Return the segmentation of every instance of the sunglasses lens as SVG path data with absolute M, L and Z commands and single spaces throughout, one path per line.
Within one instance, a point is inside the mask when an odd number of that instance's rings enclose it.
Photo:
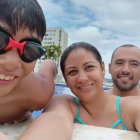
M 42 46 L 38 43 L 32 42 L 27 42 L 27 43 L 24 48 L 23 59 L 25 62 L 32 62 L 36 60 L 42 56 L 43 56 L 44 52 L 43 48 L 40 47 Z
M 0 32 L 0 54 L 4 53 L 6 51 L 4 49 L 7 45 L 9 41 L 9 37 L 7 35 L 2 32 Z

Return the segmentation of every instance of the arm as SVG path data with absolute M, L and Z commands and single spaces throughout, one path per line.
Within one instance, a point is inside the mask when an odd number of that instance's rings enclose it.
M 42 103 L 43 100 L 45 100 L 45 106 L 51 98 L 53 96 L 55 87 L 53 86 L 55 85 L 54 82 L 57 72 L 57 69 L 55 61 L 48 59 L 44 60 L 44 61 L 41 66 L 37 73 L 41 78 L 41 87 L 40 85 L 41 89 L 38 91 L 41 91 L 42 88 L 42 91 L 43 92 L 38 92 L 43 94 L 43 96 L 42 96 L 43 98 L 40 98 Z
M 37 73 L 33 72 L 26 77 L 20 84 L 20 89 L 17 89 L 24 93 L 24 95 L 22 99 L 24 102 L 23 101 L 23 106 L 27 107 L 29 109 L 30 107 L 30 110 L 34 110 L 43 108 L 50 100 L 53 95 L 54 91 L 54 81 L 56 74 L 56 65 L 54 61 L 48 59 L 43 62 L 38 72 Z M 26 93 L 26 97 L 25 95 Z
M 57 71 L 56 65 L 54 61 L 49 59 L 46 59 L 42 64 L 38 72 L 39 74 L 40 75 L 45 78 L 48 77 L 50 78 L 48 79 L 52 79 L 53 78 L 54 80 L 55 75 L 56 77 Z
M 19 139 L 20 140 L 40 140 L 38 139 L 45 140 L 70 140 L 72 135 L 73 123 L 73 117 L 72 112 L 70 108 L 69 102 L 66 98 L 62 97 L 53 97 L 52 101 L 51 102 L 48 106 L 45 112 L 39 117 L 35 120 L 33 122 L 25 131 L 21 136 Z

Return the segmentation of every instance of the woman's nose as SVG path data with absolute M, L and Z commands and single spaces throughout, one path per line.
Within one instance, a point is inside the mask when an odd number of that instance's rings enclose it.
M 82 71 L 78 73 L 78 75 L 77 79 L 79 82 L 83 82 L 87 80 L 88 78 L 86 72 Z

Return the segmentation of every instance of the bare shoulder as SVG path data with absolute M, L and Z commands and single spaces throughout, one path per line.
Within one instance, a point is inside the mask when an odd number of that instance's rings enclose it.
M 20 93 L 21 97 L 23 95 L 22 99 L 24 100 L 25 99 L 26 103 L 25 101 L 26 106 L 31 108 L 31 110 L 38 109 L 39 109 L 45 106 L 53 95 L 54 91 L 54 79 L 48 79 L 41 76 L 40 75 L 39 73 L 35 73 L 33 72 L 30 74 L 24 79 L 22 81 L 19 85 L 19 87 L 18 87 L 16 92 L 19 93 L 20 91 L 21 95 Z
M 18 98 L 21 98 L 23 102 L 23 104 L 27 109 L 34 110 L 42 108 L 47 104 L 53 95 L 54 93 L 54 83 L 55 73 L 56 69 L 55 62 L 51 60 L 45 60 L 43 64 L 41 66 L 38 72 L 32 72 L 25 78 L 21 81 L 15 91 L 19 96 L 18 92 L 19 94 L 20 92 L 20 97 Z
M 44 108 L 44 112 L 51 112 L 49 111 L 57 112 L 61 114 L 64 114 L 64 112 L 67 114 L 72 114 L 71 103 L 73 99 L 73 96 L 67 95 L 54 95 L 47 106 Z
M 131 122 L 132 125 L 130 126 L 132 126 L 130 130 L 134 130 L 140 132 L 140 102 L 139 104 L 140 100 L 140 96 L 132 96 L 130 97 L 131 96 L 122 98 L 123 104 L 123 105 L 126 109 L 123 108 L 123 110 L 127 112 L 127 118 L 129 118 L 132 120 L 129 120 L 129 124 Z
M 31 93 L 33 93 L 39 90 L 40 92 L 43 91 L 43 93 L 45 89 L 49 89 L 48 90 L 53 87 L 54 87 L 54 79 L 51 80 L 43 77 L 38 73 L 35 73 L 34 72 L 30 73 L 25 79 L 23 79 L 19 86 L 22 90 L 27 91 Z
M 69 108 L 71 103 L 73 99 L 73 96 L 67 95 L 63 95 L 65 94 L 61 95 L 54 95 L 50 101 L 49 103 L 44 110 L 45 111 L 49 109 L 47 108 L 54 108 L 52 107 L 58 108 L 56 107 L 60 108 L 58 107 L 66 108 L 64 107 L 68 108 L 67 107 Z
M 24 87 L 26 85 L 28 87 L 29 87 L 33 86 L 35 91 L 37 89 L 35 88 L 37 85 L 38 89 L 39 87 L 43 88 L 44 91 L 44 87 L 46 90 L 46 88 L 49 89 L 49 87 L 54 87 L 54 81 L 56 73 L 56 66 L 54 61 L 52 60 L 45 60 L 42 64 L 39 70 L 37 71 L 39 72 L 34 72 L 30 73 L 25 79 L 24 78 L 20 85 L 22 87 Z
M 140 100 L 140 96 L 129 96 L 125 97 L 121 97 L 121 108 L 122 112 L 125 112 L 129 114 L 129 116 L 134 117 L 139 111 L 140 113 L 140 102 L 139 104 Z
M 134 106 L 132 105 L 137 106 L 138 106 L 138 104 L 140 101 L 140 96 L 127 96 L 125 97 L 121 97 L 121 99 L 124 105 L 129 106 L 127 105 Z
M 136 120 L 139 120 L 135 118 L 140 118 L 140 103 L 139 105 L 140 100 L 140 96 L 127 96 L 125 97 L 121 97 L 120 104 L 121 116 L 124 122 L 126 127 L 127 127 L 128 130 L 136 131 L 136 126 L 135 128 Z
M 57 73 L 57 69 L 55 61 L 48 59 L 44 60 L 44 61 L 41 65 L 40 69 L 38 71 L 39 75 L 41 75 L 43 77 L 50 76 L 55 77 Z M 49 72 L 49 76 L 48 74 Z

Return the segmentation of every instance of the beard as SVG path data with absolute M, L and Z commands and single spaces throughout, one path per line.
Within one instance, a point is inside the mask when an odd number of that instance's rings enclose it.
M 113 84 L 114 85 L 121 91 L 129 91 L 135 88 L 136 86 L 137 88 L 138 82 L 132 83 L 122 83 L 117 80 L 113 79 L 112 78 Z

